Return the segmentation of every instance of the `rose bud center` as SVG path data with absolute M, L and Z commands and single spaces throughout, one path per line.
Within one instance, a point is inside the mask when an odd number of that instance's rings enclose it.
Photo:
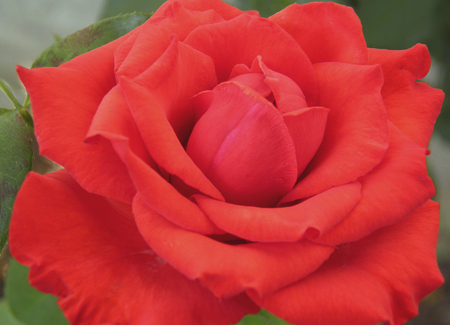
M 261 85 L 258 81 L 263 79 L 263 75 L 252 73 L 231 81 L 220 84 L 212 90 L 201 93 L 194 98 L 197 110 L 201 116 L 194 127 L 188 142 L 186 151 L 197 165 L 222 194 L 227 202 L 242 205 L 265 207 L 275 206 L 282 197 L 292 189 L 296 182 L 298 174 L 297 161 L 294 143 L 292 138 L 280 112 L 266 97 L 271 95 L 270 89 Z M 258 87 L 249 87 L 253 83 Z

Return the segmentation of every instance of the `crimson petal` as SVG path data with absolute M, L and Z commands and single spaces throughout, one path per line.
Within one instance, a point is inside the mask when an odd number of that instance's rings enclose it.
M 208 237 L 180 228 L 169 222 L 162 216 L 149 209 L 138 193 L 133 204 L 133 211 L 140 232 L 152 249 L 172 266 L 192 280 L 198 279 L 200 283 L 210 289 L 216 297 L 223 298 L 231 297 L 245 291 L 249 291 L 259 296 L 264 296 L 296 281 L 316 270 L 329 256 L 335 248 L 320 245 L 316 245 L 306 240 L 293 243 L 254 243 L 239 245 L 232 245 L 216 241 Z
M 346 217 L 357 204 L 361 197 L 361 186 L 358 182 L 332 188 L 305 201 L 289 207 L 275 208 L 271 209 L 247 206 L 241 206 L 219 201 L 200 195 L 195 195 L 194 199 L 206 215 L 220 228 L 227 232 L 245 240 L 260 242 L 295 242 L 305 238 L 315 238 L 327 232 Z
M 203 323 L 227 325 L 236 322 L 247 313 L 254 313 L 259 310 L 245 295 L 219 300 L 197 282 L 188 280 L 155 254 L 141 237 L 132 218 L 130 207 L 86 192 L 76 184 L 66 170 L 45 176 L 30 174 L 21 189 L 16 202 L 10 230 L 10 250 L 19 262 L 31 267 L 30 272 L 30 282 L 40 290 L 59 296 L 58 303 L 71 323 L 75 325 L 106 324 L 122 324 L 187 325 Z
M 103 98 L 115 84 L 113 52 L 126 38 L 126 36 L 104 46 L 79 56 L 57 68 L 42 68 L 29 70 L 21 67 L 16 68 L 18 73 L 30 96 L 33 109 L 36 136 L 39 143 L 41 154 L 47 157 L 68 169 L 71 173 L 84 188 L 91 192 L 113 198 L 125 202 L 130 202 L 135 192 L 133 185 L 122 162 L 108 143 L 88 144 L 84 142 L 92 120 Z M 103 170 L 100 175 L 97 170 Z
M 316 77 L 308 58 L 292 37 L 276 24 L 264 19 L 244 14 L 234 19 L 205 26 L 198 27 L 187 36 L 184 42 L 213 58 L 219 82 L 228 80 L 233 69 L 238 64 L 244 64 L 250 67 L 255 58 L 260 55 L 265 64 L 271 69 L 288 76 L 298 84 L 303 92 L 309 105 L 315 105 L 318 93 Z
M 439 222 L 439 208 L 437 203 L 428 201 L 400 223 L 382 229 L 358 242 L 341 246 L 319 270 L 293 285 L 261 299 L 250 292 L 250 297 L 262 307 L 289 322 L 307 325 L 352 325 L 385 323 L 389 325 L 402 325 L 409 319 L 417 315 L 419 301 L 442 284 L 443 280 L 436 262 L 436 250 Z
M 368 64 L 368 59 L 367 48 L 362 30 L 361 22 L 351 7 L 342 6 L 332 2 L 326 3 L 315 2 L 300 5 L 294 4 L 275 14 L 269 18 L 287 31 L 298 43 L 308 56 L 313 63 L 324 62 L 343 62 L 357 64 Z
M 389 119 L 404 133 L 411 139 L 426 149 L 428 146 L 436 119 L 441 109 L 444 98 L 444 94 L 441 90 L 432 88 L 425 83 L 415 81 L 425 77 L 429 70 L 431 62 L 430 55 L 425 45 L 418 44 L 408 50 L 398 51 L 394 51 L 373 49 L 369 49 L 369 58 L 371 64 L 381 64 L 385 78 L 385 82 L 382 89 L 382 93 Z
M 428 175 L 426 163 L 426 149 L 419 146 L 408 138 L 390 122 L 390 145 L 381 163 L 370 172 L 359 180 L 362 185 L 362 198 L 360 202 L 346 219 L 317 241 L 323 244 L 334 245 L 358 240 L 378 229 L 398 222 L 425 202 L 435 194 L 435 188 L 431 179 Z
M 304 173 L 304 177 L 289 194 L 283 198 L 282 203 L 312 196 L 331 187 L 352 182 L 369 172 L 382 160 L 389 143 L 389 133 L 387 115 L 381 95 L 381 88 L 383 84 L 383 75 L 380 66 L 365 66 L 334 62 L 332 63 L 319 63 L 314 65 L 319 81 L 320 92 L 319 105 L 330 109 L 328 116 L 326 128 L 322 143 L 314 157 Z

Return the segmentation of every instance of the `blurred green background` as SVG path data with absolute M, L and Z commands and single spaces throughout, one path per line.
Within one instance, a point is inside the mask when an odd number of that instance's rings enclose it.
M 137 12 L 151 12 L 157 9 L 163 1 L 159 0 L 0 0 L 0 77 L 8 82 L 19 97 L 24 98 L 24 92 L 15 73 L 15 65 L 19 64 L 28 67 L 43 50 L 53 43 L 55 36 L 64 37 L 103 18 L 114 16 L 120 13 Z M 445 93 L 450 94 L 450 0 L 341 0 L 335 2 L 352 6 L 362 21 L 364 34 L 369 47 L 392 49 L 406 49 L 417 43 L 428 44 L 432 57 L 432 68 L 425 80 L 434 87 L 444 89 Z M 41 294 L 27 284 L 27 269 L 11 260 L 6 247 L 0 256 L 0 325 L 52 325 L 67 324 L 55 303 L 56 299 L 51 296 Z M 446 100 L 430 145 L 431 154 L 428 159 L 430 172 L 437 186 L 437 194 L 435 199 L 441 203 L 441 229 L 438 250 L 439 265 L 447 281 L 450 280 L 450 100 Z M 450 287 L 447 283 L 423 301 L 420 307 L 420 315 L 406 324 L 411 325 L 450 325 Z M 295 1 L 287 0 L 228 0 L 227 2 L 244 10 L 259 10 L 262 16 L 267 17 Z M 239 325 L 274 324 L 287 324 L 266 313 L 253 316 L 246 316 Z M 6 97 L 0 95 L 0 107 L 11 107 Z M 297 1 L 297 3 L 305 3 L 310 1 Z

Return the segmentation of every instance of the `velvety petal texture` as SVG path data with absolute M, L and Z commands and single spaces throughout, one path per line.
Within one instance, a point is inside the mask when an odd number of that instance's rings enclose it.
M 122 38 L 80 56 L 56 68 L 26 69 L 18 66 L 18 74 L 30 95 L 36 134 L 41 153 L 62 166 L 63 170 L 44 176 L 30 173 L 18 194 L 11 221 L 9 242 L 12 255 L 21 263 L 30 267 L 30 283 L 39 290 L 58 296 L 58 304 L 72 325 L 110 324 L 125 325 L 236 325 L 246 315 L 264 309 L 295 325 L 402 325 L 417 314 L 419 301 L 442 284 L 435 255 L 439 220 L 438 204 L 429 199 L 436 193 L 426 167 L 427 147 L 444 97 L 442 92 L 416 80 L 426 77 L 431 63 L 427 47 L 420 44 L 401 52 L 366 48 L 361 23 L 352 8 L 333 3 L 294 4 L 266 19 L 255 12 L 243 12 L 220 0 L 168 0 L 144 24 Z

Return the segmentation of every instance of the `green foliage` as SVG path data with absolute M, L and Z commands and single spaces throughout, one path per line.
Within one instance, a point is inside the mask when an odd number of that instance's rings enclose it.
M 9 223 L 16 195 L 27 173 L 30 171 L 33 154 L 31 145 L 32 137 L 32 128 L 24 122 L 18 110 L 11 110 L 0 108 L 0 251 L 7 241 L 8 235 Z
M 72 59 L 77 56 L 99 47 L 112 41 L 126 34 L 142 24 L 151 16 L 147 14 L 126 14 L 103 20 L 78 31 L 55 43 L 44 51 L 33 63 L 32 68 L 42 67 L 57 66 Z
M 261 310 L 258 314 L 254 315 L 248 315 L 243 318 L 237 325 L 288 325 L 290 324 L 274 316 L 268 312 L 264 310 Z
M 158 9 L 166 0 L 149 0 L 145 1 L 139 0 L 106 0 L 104 8 L 100 18 L 112 17 L 121 14 L 136 12 L 152 13 Z
M 5 298 L 11 312 L 11 316 L 15 317 L 19 322 L 10 324 L 12 325 L 20 325 L 21 322 L 27 325 L 67 325 L 68 323 L 63 314 L 56 303 L 57 298 L 51 295 L 42 293 L 38 291 L 28 284 L 27 278 L 28 278 L 29 269 L 13 260 L 11 260 L 8 269 L 8 273 L 5 282 Z

